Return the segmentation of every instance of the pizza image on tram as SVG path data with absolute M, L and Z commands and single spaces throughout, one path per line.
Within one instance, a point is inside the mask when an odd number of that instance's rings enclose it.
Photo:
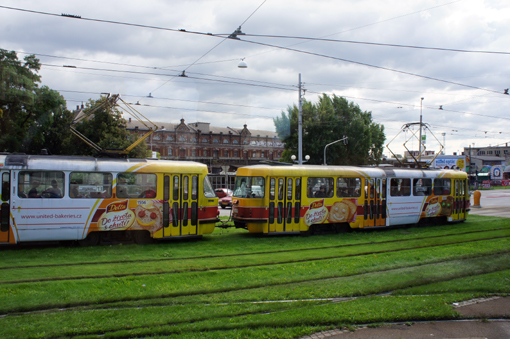
M 149 230 L 154 232 L 162 228 L 162 213 L 158 205 L 162 205 L 157 203 L 150 203 L 146 205 L 138 205 L 134 211 L 135 215 L 135 221 L 131 228 L 134 229 L 142 229 Z

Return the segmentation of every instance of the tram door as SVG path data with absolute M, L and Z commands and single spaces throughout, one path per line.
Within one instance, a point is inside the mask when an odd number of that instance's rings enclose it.
M 284 232 L 299 231 L 299 227 L 301 204 L 301 178 L 272 177 L 270 180 L 270 191 L 269 214 L 269 232 Z
M 7 171 L 1 171 L 1 179 L 2 183 L 1 190 L 1 205 L 0 218 L 1 222 L 0 229 L 0 243 L 9 242 L 9 238 L 10 206 L 10 173 Z
M 198 211 L 198 175 L 173 174 L 175 175 L 165 176 L 164 183 L 164 196 L 168 191 L 168 199 L 165 195 L 165 204 L 167 203 L 166 211 L 168 211 L 168 221 L 165 220 L 165 214 L 163 219 L 164 227 L 163 233 L 165 237 L 170 236 L 193 235 L 197 235 Z
M 381 226 L 386 226 L 386 188 L 387 180 L 378 178 L 379 179 L 374 179 L 366 180 L 365 185 L 365 192 L 364 215 L 364 227 Z
M 453 200 L 452 213 L 451 217 L 455 220 L 460 219 L 466 219 L 466 200 L 465 196 L 466 188 L 466 180 L 460 180 L 456 179 L 453 183 Z

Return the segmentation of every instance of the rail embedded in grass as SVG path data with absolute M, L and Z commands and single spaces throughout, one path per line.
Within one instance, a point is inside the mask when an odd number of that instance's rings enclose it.
M 13 266 L 18 253 L 25 268 L 2 270 L 3 282 L 25 279 L 48 279 L 48 281 L 0 284 L 0 310 L 5 316 L 0 319 L 0 337 L 19 337 L 19 329 L 23 327 L 23 336 L 28 338 L 96 336 L 127 338 L 157 335 L 184 338 L 226 336 L 271 337 L 292 338 L 322 329 L 345 325 L 391 321 L 453 319 L 459 316 L 447 303 L 489 294 L 510 293 L 510 287 L 506 282 L 510 277 L 508 238 L 510 227 L 496 218 L 476 217 L 476 221 L 445 227 L 398 229 L 379 232 L 357 232 L 332 236 L 302 237 L 252 237 L 248 234 L 234 233 L 230 236 L 213 236 L 211 241 L 162 244 L 151 246 L 117 246 L 89 249 L 76 248 L 4 251 L 0 252 L 4 265 Z M 347 302 L 335 303 L 325 301 L 257 303 L 263 301 L 280 301 L 337 297 L 343 296 L 364 296 Z M 95 254 L 99 257 L 91 264 L 81 264 Z M 58 267 L 74 260 L 79 264 Z M 17 311 L 43 311 L 21 314 Z M 174 257 L 164 257 L 165 252 Z M 216 257 L 207 258 L 212 252 Z M 126 275 L 110 277 L 118 273 Z M 78 281 L 79 270 L 83 271 Z M 393 293 L 383 296 L 378 293 Z

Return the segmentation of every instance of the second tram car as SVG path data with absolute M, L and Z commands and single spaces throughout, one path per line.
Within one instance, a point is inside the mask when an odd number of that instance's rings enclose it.
M 154 239 L 194 236 L 212 233 L 218 218 L 218 200 L 207 178 L 207 166 L 200 163 L 143 159 L 116 159 L 68 156 L 42 156 L 9 154 L 0 156 L 0 174 L 2 182 L 0 244 L 13 244 L 26 242 L 43 241 L 77 240 L 86 245 L 94 245 L 107 238 L 129 238 L 141 243 Z
M 295 165 L 291 166 L 277 165 L 257 165 L 238 168 L 232 202 L 233 206 L 232 217 L 237 228 L 244 228 L 253 233 L 298 232 L 310 233 L 314 231 L 336 231 L 346 228 L 384 227 L 388 226 L 429 222 L 461 222 L 467 218 L 470 203 L 467 176 L 465 172 L 449 170 L 412 169 L 373 167 Z

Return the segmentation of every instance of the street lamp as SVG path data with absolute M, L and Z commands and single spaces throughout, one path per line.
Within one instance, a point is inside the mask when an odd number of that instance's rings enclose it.
M 296 156 L 294 155 L 292 155 L 291 158 L 293 162 L 300 164 L 304 163 L 309 161 L 310 157 L 311 156 L 307 155 L 305 157 L 306 160 L 304 162 L 303 159 L 300 163 L 298 159 L 298 161 L 296 161 Z
M 347 144 L 348 137 L 346 137 L 344 136 L 343 138 L 335 141 L 326 145 L 324 148 L 324 163 L 325 167 L 327 165 L 326 162 L 326 151 L 327 147 L 338 142 L 343 141 L 344 141 L 344 144 Z

